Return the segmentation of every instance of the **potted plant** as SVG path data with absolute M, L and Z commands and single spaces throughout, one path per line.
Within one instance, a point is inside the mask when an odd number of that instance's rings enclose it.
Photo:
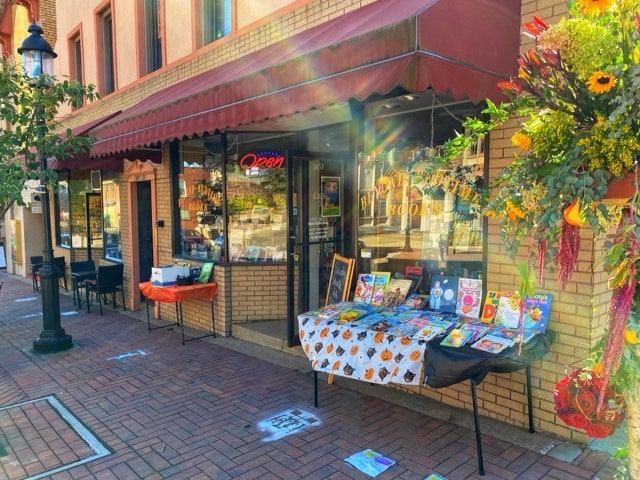
M 629 441 L 629 475 L 640 479 L 640 349 L 637 324 L 640 290 L 636 288 L 640 273 L 640 227 L 637 168 L 640 150 L 640 0 L 576 0 L 569 4 L 569 15 L 552 26 L 535 17 L 524 26 L 534 45 L 518 59 L 518 76 L 500 85 L 510 101 L 497 105 L 487 100 L 487 120 L 469 118 L 464 121 L 465 133 L 447 142 L 441 160 L 445 163 L 507 120 L 518 126 L 511 139 L 516 149 L 515 160 L 499 173 L 488 189 L 485 213 L 499 222 L 501 234 L 509 253 L 515 254 L 522 244 L 527 246 L 538 269 L 540 283 L 544 269 L 554 269 L 561 288 L 570 280 L 578 257 L 581 229 L 589 228 L 598 236 L 615 228 L 602 258 L 605 269 L 609 273 L 612 292 L 607 329 L 591 365 L 580 372 L 583 383 L 586 376 L 597 379 L 596 417 L 609 410 L 612 397 L 621 413 L 626 409 Z M 630 177 L 632 187 L 615 202 L 610 201 L 612 187 L 625 176 Z M 610 392 L 610 388 L 624 396 L 627 405 Z

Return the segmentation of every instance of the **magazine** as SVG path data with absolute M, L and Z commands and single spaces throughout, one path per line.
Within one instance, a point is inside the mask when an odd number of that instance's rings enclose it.
M 431 280 L 431 287 L 429 301 L 429 308 L 434 311 L 441 312 L 448 312 L 455 313 L 457 297 L 458 283 L 458 277 L 434 275 Z
M 482 306 L 481 320 L 486 323 L 493 323 L 496 315 L 497 308 L 501 294 L 499 291 L 490 290 L 487 293 L 483 307 Z
M 370 449 L 366 449 L 366 450 L 356 453 L 344 459 L 346 462 L 372 477 L 374 477 L 383 472 L 396 463 L 394 460 L 383 456 L 381 454 Z
M 383 305 L 385 297 L 385 293 L 387 288 L 388 283 L 390 282 L 391 276 L 391 272 L 372 272 L 373 277 L 374 275 L 373 290 L 372 295 L 370 303 L 377 305 Z
M 410 289 L 412 282 L 410 279 L 396 279 L 394 278 L 389 281 L 384 297 L 383 304 L 389 307 L 395 307 L 401 305 L 404 301 Z
M 373 294 L 373 290 L 374 278 L 372 274 L 359 274 L 355 289 L 354 297 L 354 301 L 358 301 L 366 303 L 370 303 Z
M 480 316 L 480 310 L 482 299 L 482 280 L 465 278 L 460 278 L 459 281 L 455 313 L 477 318 Z
M 473 343 L 472 348 L 473 348 L 491 353 L 499 353 L 513 345 L 513 341 L 499 336 L 488 334 Z

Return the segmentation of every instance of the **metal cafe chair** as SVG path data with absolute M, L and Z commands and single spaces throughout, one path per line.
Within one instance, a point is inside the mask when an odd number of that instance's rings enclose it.
M 66 262 L 65 257 L 54 257 L 53 262 L 54 267 L 58 270 L 58 277 L 61 285 L 68 293 L 68 287 L 66 275 Z
M 114 309 L 117 308 L 116 301 L 116 293 L 120 291 L 122 298 L 123 310 L 126 310 L 125 305 L 123 282 L 123 264 L 117 264 L 115 265 L 103 265 L 98 267 L 95 279 L 85 279 L 85 287 L 87 306 L 87 312 L 90 312 L 90 308 L 94 295 L 96 296 L 100 307 L 100 312 L 103 316 L 103 311 L 102 306 L 104 297 L 105 301 L 108 294 L 111 294 L 113 306 Z
M 33 291 L 39 291 L 39 287 L 38 280 L 39 275 L 38 272 L 41 267 L 43 263 L 43 256 L 30 256 L 30 264 L 29 266 L 31 270 L 32 282 Z
M 74 305 L 78 305 L 80 307 L 82 304 L 82 297 L 80 291 L 81 289 L 85 288 L 85 283 L 88 278 L 95 278 L 96 270 L 95 262 L 92 260 L 87 260 L 83 261 L 70 262 L 70 272 L 74 301 Z

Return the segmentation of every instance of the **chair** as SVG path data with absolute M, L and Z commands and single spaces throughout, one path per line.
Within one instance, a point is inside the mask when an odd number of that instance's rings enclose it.
M 95 272 L 96 270 L 95 262 L 92 260 L 88 260 L 84 261 L 70 262 L 70 270 L 72 287 L 74 299 L 74 305 L 82 306 L 82 298 L 80 294 L 80 289 L 85 287 L 86 276 L 83 278 L 81 274 L 85 274 L 88 272 Z
M 39 275 L 38 272 L 43 262 L 43 256 L 30 256 L 30 264 L 29 266 L 31 270 L 32 282 L 33 291 L 39 291 L 38 279 Z
M 95 279 L 89 279 L 85 280 L 85 288 L 87 304 L 87 312 L 90 312 L 93 294 L 97 297 L 100 308 L 101 315 L 103 315 L 103 311 L 102 307 L 103 299 L 108 294 L 112 295 L 113 308 L 117 308 L 116 301 L 116 293 L 121 291 L 123 307 L 123 310 L 126 310 L 125 305 L 123 283 L 123 264 L 118 264 L 114 265 L 104 265 L 98 267 Z
M 57 271 L 60 284 L 68 293 L 68 287 L 66 275 L 66 261 L 65 257 L 54 257 L 53 262 L 54 267 Z

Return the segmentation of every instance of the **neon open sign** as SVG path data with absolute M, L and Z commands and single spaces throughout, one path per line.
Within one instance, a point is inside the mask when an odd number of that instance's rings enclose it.
M 245 170 L 255 170 L 263 168 L 280 168 L 284 167 L 285 158 L 281 153 L 273 151 L 262 151 L 258 152 L 251 152 L 247 153 L 240 158 L 238 163 L 241 168 Z

